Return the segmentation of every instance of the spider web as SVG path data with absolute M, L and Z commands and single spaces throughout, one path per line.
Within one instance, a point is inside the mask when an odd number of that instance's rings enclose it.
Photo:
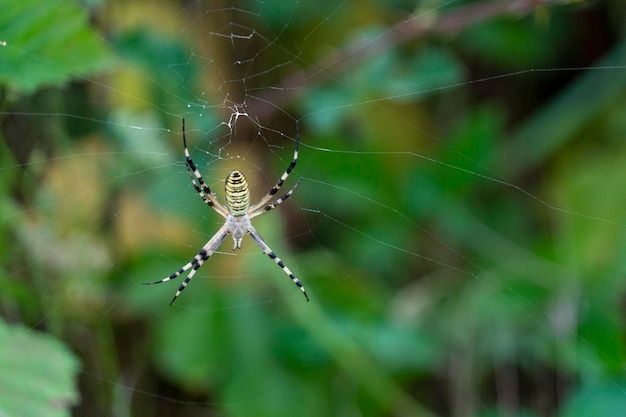
M 409 413 L 488 410 L 494 403 L 476 392 L 478 361 L 495 362 L 481 382 L 497 396 L 496 404 L 538 411 L 506 395 L 527 395 L 546 386 L 523 380 L 535 376 L 532 366 L 549 367 L 557 395 L 576 393 L 575 378 L 587 381 L 613 371 L 606 388 L 624 394 L 621 344 L 595 334 L 621 327 L 611 309 L 594 308 L 598 303 L 617 304 L 622 284 L 626 220 L 615 202 L 623 189 L 623 145 L 607 142 L 616 153 L 610 158 L 588 143 L 601 102 L 623 107 L 623 94 L 606 97 L 593 91 L 620 91 L 602 84 L 622 86 L 626 68 L 617 46 L 610 55 L 570 67 L 552 63 L 492 71 L 479 63 L 465 64 L 436 37 L 473 24 L 472 4 L 453 0 L 412 10 L 398 6 L 395 19 L 355 15 L 351 2 L 330 3 L 327 8 L 308 2 L 263 2 L 216 6 L 202 2 L 166 6 L 158 16 L 127 8 L 128 21 L 113 25 L 115 6 L 104 20 L 119 34 L 107 40 L 122 62 L 112 75 L 80 77 L 78 88 L 93 101 L 99 98 L 107 113 L 84 113 L 78 106 L 62 112 L 24 108 L 1 113 L 34 123 L 68 124 L 77 144 L 49 152 L 37 145 L 27 161 L 8 164 L 1 169 L 13 178 L 26 170 L 25 189 L 13 194 L 26 200 L 3 219 L 32 218 L 13 230 L 26 259 L 3 268 L 0 283 L 49 272 L 56 278 L 36 288 L 52 294 L 40 299 L 41 307 L 22 314 L 28 326 L 60 334 L 74 347 L 81 334 L 72 325 L 84 326 L 86 338 L 105 345 L 81 348 L 83 397 L 108 393 L 112 410 L 157 409 L 188 415 L 203 413 L 246 415 L 257 408 L 276 415 L 298 409 L 300 396 L 318 416 L 315 398 L 334 395 L 353 399 L 336 403 L 358 416 L 359 394 L 383 410 L 407 409 Z M 303 283 L 311 298 L 310 303 L 248 237 L 241 250 L 233 253 L 229 240 L 209 259 L 170 309 L 167 305 L 181 281 L 144 288 L 140 283 L 165 277 L 190 260 L 224 222 L 200 201 L 185 170 L 181 131 L 183 117 L 191 155 L 207 183 L 223 202 L 223 180 L 233 168 L 246 173 L 254 204 L 276 182 L 290 162 L 298 134 L 301 158 L 282 191 L 303 180 L 290 200 L 253 222 L 268 244 Z M 103 370 L 103 363 L 88 356 L 107 351 L 104 358 L 115 361 L 115 347 L 124 355 L 151 357 L 134 365 L 119 359 L 116 370 Z M 444 379 L 449 394 L 413 392 L 412 384 L 429 381 L 429 372 Z M 548 103 L 537 103 L 532 91 L 547 78 L 558 85 Z M 579 128 L 582 137 L 567 147 L 557 142 Z M 516 96 L 487 97 L 512 82 Z M 607 115 L 604 123 L 618 133 L 623 127 L 616 116 Z M 498 105 L 523 118 L 504 127 L 506 117 Z M 303 382 L 322 367 L 333 376 Z M 446 397 L 450 408 L 438 409 L 428 399 Z M 459 116 L 471 98 L 482 108 Z M 553 140 L 537 140 L 550 125 Z M 284 348 L 265 352 L 272 343 L 284 343 Z M 137 348 L 137 331 L 148 334 Z M 409 384 L 398 382 L 407 367 Z M 581 120 L 561 127 L 558 120 Z M 244 363 L 238 368 L 228 353 Z M 579 104 L 588 93 L 589 107 Z M 287 380 L 278 383 L 271 371 Z

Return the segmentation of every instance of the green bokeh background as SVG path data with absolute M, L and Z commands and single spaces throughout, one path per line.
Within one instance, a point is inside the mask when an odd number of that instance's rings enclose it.
M 0 14 L 0 242 L 0 415 L 153 416 L 622 416 L 626 406 L 624 296 L 626 276 L 626 24 L 622 1 L 516 1 L 517 13 L 499 1 L 238 2 L 94 1 L 8 1 Z M 272 185 L 290 161 L 296 136 L 300 134 L 300 160 L 287 185 L 304 178 L 292 199 L 254 222 L 266 241 L 303 282 L 312 300 L 308 303 L 281 271 L 247 237 L 242 250 L 234 255 L 228 239 L 171 308 L 168 304 L 179 283 L 145 287 L 140 283 L 165 277 L 188 261 L 221 225 L 220 217 L 200 202 L 185 171 L 180 134 L 184 116 L 192 156 L 220 200 L 225 174 L 235 166 L 247 174 L 255 201 Z M 248 116 L 232 117 L 232 106 L 245 101 Z M 20 409 L 26 398 L 32 399 L 32 407 Z M 53 377 L 43 364 L 56 365 Z

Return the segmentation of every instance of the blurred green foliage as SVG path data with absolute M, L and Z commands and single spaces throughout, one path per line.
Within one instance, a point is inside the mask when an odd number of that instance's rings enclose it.
M 75 375 L 78 371 L 78 360 L 59 341 L 45 334 L 38 334 L 21 325 L 9 326 L 0 320 L 0 367 L 3 371 L 0 375 L 0 415 L 7 416 L 17 415 L 26 417 L 47 416 L 69 416 L 71 407 L 78 401 L 78 393 L 74 381 Z
M 19 387 L 37 378 L 39 391 L 32 390 L 33 406 L 51 392 L 63 399 L 47 403 L 61 413 L 78 398 L 67 382 L 77 372 L 80 397 L 74 415 L 367 416 L 619 416 L 626 393 L 623 304 L 626 267 L 626 118 L 624 21 L 612 12 L 619 2 L 533 2 L 523 14 L 492 13 L 496 1 L 408 2 L 243 2 L 214 9 L 208 2 L 102 2 L 85 9 L 70 1 L 57 0 L 39 8 L 28 2 L 8 1 L 0 21 L 0 161 L 0 314 L 18 330 L 1 332 L 0 362 L 4 371 L 17 359 L 33 368 L 4 374 Z M 248 240 L 235 257 L 227 240 L 171 308 L 167 305 L 179 283 L 145 287 L 140 283 L 164 277 L 188 261 L 219 227 L 221 218 L 201 204 L 182 165 L 181 119 L 185 117 L 189 147 L 208 184 L 221 194 L 224 175 L 234 165 L 247 172 L 255 201 L 276 181 L 290 160 L 297 128 L 301 136 L 300 160 L 286 187 L 304 178 L 293 198 L 254 223 L 268 243 L 302 280 L 312 299 L 308 304 L 281 271 Z M 14 346 L 25 337 L 20 325 L 48 332 L 44 342 L 26 340 L 22 358 Z M 42 354 L 64 371 L 52 377 L 36 377 Z M 59 339 L 81 359 L 81 366 L 72 361 L 51 338 Z M 231 118 L 234 103 L 252 118 Z M 1 390 L 1 415 L 28 415 L 5 409 Z
M 2 49 L 2 58 L 0 62 L 0 84 L 17 94 L 32 94 L 39 88 L 62 85 L 72 79 L 76 79 L 111 66 L 113 59 L 112 53 L 101 40 L 96 32 L 90 28 L 84 11 L 72 2 L 61 0 L 41 2 L 34 0 L 10 1 L 3 4 L 0 22 L 1 41 L 7 43 Z

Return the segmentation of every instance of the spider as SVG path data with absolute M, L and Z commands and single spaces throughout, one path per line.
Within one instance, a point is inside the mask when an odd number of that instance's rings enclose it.
M 270 190 L 258 203 L 250 206 L 250 194 L 247 181 L 243 174 L 237 170 L 231 171 L 225 179 L 225 205 L 221 204 L 204 181 L 191 158 L 186 142 L 185 129 L 185 123 L 183 118 L 182 125 L 182 131 L 186 166 L 193 186 L 205 204 L 226 219 L 225 223 L 194 257 L 191 261 L 167 277 L 157 281 L 144 283 L 144 285 L 159 284 L 178 277 L 186 271 L 194 267 L 179 287 L 170 304 L 171 305 L 186 287 L 197 271 L 204 263 L 217 249 L 224 240 L 228 234 L 232 234 L 234 242 L 233 250 L 241 248 L 243 238 L 246 232 L 260 246 L 263 252 L 279 266 L 300 289 L 308 302 L 309 298 L 301 282 L 264 241 L 251 223 L 251 219 L 272 210 L 290 197 L 303 178 L 300 178 L 292 188 L 284 195 L 271 203 L 269 202 L 281 188 L 297 163 L 298 156 L 299 134 L 296 135 L 296 145 L 292 161 L 275 185 Z

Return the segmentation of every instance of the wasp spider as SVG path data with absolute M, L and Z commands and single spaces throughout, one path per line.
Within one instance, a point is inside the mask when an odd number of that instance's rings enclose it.
M 261 247 L 262 251 L 272 259 L 289 277 L 300 289 L 308 301 L 309 297 L 300 281 L 264 241 L 251 223 L 251 219 L 271 210 L 289 198 L 300 183 L 301 179 L 283 196 L 270 203 L 275 194 L 279 191 L 297 163 L 298 155 L 299 135 L 296 136 L 296 145 L 292 161 L 275 185 L 270 190 L 258 203 L 250 206 L 250 194 L 247 181 L 242 173 L 237 170 L 230 172 L 225 180 L 225 206 L 218 202 L 216 197 L 204 181 L 191 158 L 186 142 L 184 118 L 183 120 L 182 131 L 186 164 L 193 186 L 205 203 L 219 214 L 226 219 L 224 224 L 191 261 L 167 277 L 155 282 L 146 282 L 145 285 L 162 283 L 178 277 L 192 267 L 192 270 L 181 284 L 170 303 L 170 306 L 186 287 L 197 271 L 204 263 L 217 249 L 229 233 L 233 236 L 234 243 L 233 251 L 241 247 L 242 240 L 246 232 Z

